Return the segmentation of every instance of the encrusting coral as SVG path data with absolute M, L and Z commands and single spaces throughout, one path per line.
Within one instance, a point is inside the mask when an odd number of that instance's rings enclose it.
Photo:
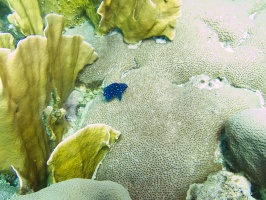
M 58 182 L 66 180 L 73 178 L 92 178 L 94 172 L 100 162 L 120 135 L 121 133 L 118 131 L 113 129 L 109 126 L 104 124 L 93 124 L 85 127 L 74 134 L 70 136 L 63 141 L 55 148 L 46 164 L 51 166 L 53 182 Z
M 1 148 L 0 153 L 0 171 L 10 171 L 10 164 L 20 179 L 20 188 L 22 193 L 30 189 L 37 190 L 45 186 L 47 180 L 46 162 L 50 154 L 49 141 L 50 138 L 46 135 L 45 128 L 41 121 L 43 111 L 51 100 L 56 99 L 56 106 L 60 107 L 67 99 L 73 88 L 78 73 L 85 65 L 90 64 L 98 57 L 91 45 L 83 41 L 82 36 L 62 36 L 64 17 L 59 15 L 51 14 L 46 16 L 48 25 L 45 29 L 45 37 L 39 36 L 29 36 L 25 39 L 20 41 L 14 51 L 4 48 L 0 48 L 0 74 L 1 78 L 0 113 L 0 144 Z M 58 143 L 61 139 L 62 133 L 55 131 L 56 134 L 54 139 Z M 64 127 L 56 127 L 57 123 L 55 123 L 54 129 L 63 131 Z M 54 97 L 51 99 L 51 92 Z
M 97 12 L 102 16 L 99 26 L 100 33 L 106 34 L 111 30 L 115 28 L 119 28 L 122 32 L 126 43 L 136 43 L 142 39 L 149 38 L 155 36 L 165 36 L 172 41 L 175 35 L 175 30 L 177 19 L 181 14 L 180 7 L 182 2 L 178 0 L 170 0 L 166 1 L 162 0 L 108 0 L 102 2 Z

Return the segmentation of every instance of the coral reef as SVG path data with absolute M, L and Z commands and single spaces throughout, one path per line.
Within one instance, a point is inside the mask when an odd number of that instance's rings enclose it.
M 113 129 L 109 126 L 104 124 L 93 124 L 85 127 L 74 134 L 70 136 L 63 141 L 55 148 L 47 162 L 48 165 L 51 166 L 53 182 L 58 182 L 66 180 L 73 178 L 92 178 L 94 172 L 98 165 L 114 143 L 117 140 L 121 133 L 118 131 Z
M 12 198 L 12 200 L 48 200 L 55 199 L 57 200 L 76 199 L 80 200 L 95 199 L 122 200 L 131 200 L 130 196 L 127 190 L 121 185 L 117 183 L 110 181 L 98 181 L 83 179 L 75 178 L 77 179 L 73 179 L 54 184 L 33 194 L 25 195 Z
M 179 21 L 179 26 L 175 27 L 176 19 L 179 15 L 179 1 L 137 1 L 133 4 L 129 1 L 121 8 L 122 1 L 109 0 L 103 2 L 98 11 L 102 16 L 100 31 L 106 32 L 115 27 L 121 28 L 125 42 L 134 43 L 141 39 L 162 34 L 172 39 L 176 30 L 175 40 L 158 45 L 152 40 L 146 40 L 136 49 L 123 43 L 122 34 L 111 34 L 105 37 L 94 37 L 93 32 L 83 24 L 83 34 L 99 52 L 101 59 L 93 65 L 84 69 L 79 77 L 79 83 L 95 88 L 115 82 L 123 82 L 129 86 L 123 97 L 123 102 L 116 99 L 107 103 L 101 94 L 85 107 L 81 121 L 83 127 L 93 123 L 109 124 L 123 133 L 117 143 L 105 157 L 95 174 L 97 180 L 111 180 L 121 184 L 128 189 L 133 199 L 185 199 L 189 185 L 204 181 L 210 173 L 219 171 L 222 166 L 216 162 L 216 153 L 220 140 L 220 135 L 228 119 L 246 109 L 261 108 L 264 104 L 263 98 L 266 93 L 266 65 L 265 14 L 266 8 L 264 2 L 249 1 L 211 0 L 189 0 L 182 3 L 183 16 Z M 57 125 L 65 111 L 59 108 L 67 99 L 71 90 L 64 87 L 75 84 L 75 79 L 69 78 L 68 69 L 57 67 L 66 61 L 72 64 L 70 60 L 75 52 L 81 52 L 75 48 L 70 51 L 64 47 L 73 45 L 65 41 L 61 36 L 56 30 L 63 27 L 55 22 L 51 28 L 51 34 L 45 32 L 46 38 L 39 36 L 34 41 L 30 35 L 25 41 L 31 41 L 36 47 L 31 49 L 35 56 L 21 52 L 24 57 L 14 64 L 18 66 L 28 60 L 37 65 L 48 65 L 54 68 L 42 72 L 49 72 L 46 79 L 50 84 L 41 82 L 44 94 L 36 94 L 43 101 L 29 104 L 31 94 L 35 94 L 31 89 L 34 82 L 27 81 L 39 76 L 30 76 L 19 68 L 24 73 L 19 77 L 27 76 L 26 81 L 11 76 L 5 77 L 3 72 L 14 69 L 12 58 L 7 61 L 8 55 L 17 55 L 7 50 L 1 49 L 0 66 L 9 66 L 0 70 L 4 89 L 10 81 L 17 82 L 15 94 L 8 91 L 2 93 L 0 128 L 16 133 L 28 126 L 31 132 L 40 129 L 29 125 L 28 120 L 35 116 L 31 122 L 39 125 L 40 115 L 29 113 L 25 108 L 32 108 L 41 113 L 49 101 L 49 93 L 52 92 L 55 104 L 45 110 L 46 122 L 43 128 L 49 130 L 51 139 L 56 138 L 55 145 L 60 141 L 61 135 L 57 135 Z M 41 160 L 40 168 L 30 173 L 21 172 L 21 168 L 31 169 L 26 158 L 19 168 L 14 163 L 13 168 L 19 176 L 33 175 L 29 178 L 34 178 L 38 171 L 38 180 L 29 183 L 43 183 L 45 175 L 44 160 L 52 147 L 45 144 L 39 155 L 33 156 L 30 161 Z M 14 156 L 25 158 L 23 146 L 33 148 L 29 144 L 21 141 L 29 137 L 18 138 L 0 132 L 0 145 L 7 147 L 3 154 Z M 42 130 L 38 137 L 34 137 L 33 145 L 38 146 L 49 141 Z M 157 25 L 164 31 L 159 34 L 146 34 L 150 24 Z M 69 5 L 77 9 L 76 15 L 82 14 L 81 1 L 70 1 Z M 77 56 L 75 60 L 81 59 L 84 64 L 89 62 L 83 57 L 90 56 L 82 51 L 82 56 Z M 15 125 L 21 121 L 11 118 L 18 115 L 25 117 L 20 119 L 27 122 L 19 126 Z M 48 38 L 58 38 L 51 42 L 43 42 Z M 44 57 L 50 58 L 40 63 L 38 59 Z M 40 53 L 39 49 L 46 49 L 47 54 Z M 77 16 L 77 21 L 69 18 L 75 24 L 81 17 Z M 175 8 L 169 12 L 168 5 Z M 24 95 L 17 97 L 22 89 Z M 82 38 L 75 40 L 80 45 Z M 156 42 L 165 40 L 157 37 Z M 19 101 L 23 101 L 17 106 L 13 105 Z M 18 142 L 13 151 L 14 141 Z M 18 49 L 26 42 L 18 44 Z M 116 9 L 120 10 L 113 18 Z M 163 15 L 166 10 L 170 15 Z M 107 7 L 111 12 L 107 15 Z M 153 17 L 164 20 L 155 20 L 156 24 Z M 13 101 L 5 101 L 10 97 Z M 62 132 L 62 124 L 58 132 Z M 133 17 L 139 20 L 131 21 Z M 21 151 L 15 154 L 19 147 Z M 50 90 L 53 85 L 56 89 Z M 139 24 L 144 29 L 139 29 Z M 28 57 L 34 57 L 33 61 Z M 7 149 L 13 149 L 9 153 Z
M 247 110 L 243 111 L 235 115 L 226 123 L 225 128 L 225 132 L 228 144 L 234 158 L 233 166 L 237 169 L 245 173 L 253 182 L 257 184 L 263 188 L 266 188 L 266 175 L 265 171 L 266 161 L 266 108 L 254 108 Z
M 177 85 L 159 76 L 148 67 L 142 67 L 130 73 L 122 80 L 130 86 L 123 97 L 123 101 L 115 100 L 108 103 L 102 100 L 102 96 L 95 99 L 88 111 L 87 119 L 84 124 L 100 122 L 115 127 L 123 133 L 119 141 L 106 156 L 99 167 L 96 176 L 96 180 L 112 180 L 125 186 L 129 191 L 132 198 L 155 199 L 165 198 L 170 199 L 184 199 L 188 188 L 190 184 L 204 181 L 208 174 L 220 170 L 221 166 L 214 162 L 219 140 L 219 134 L 227 120 L 233 115 L 247 108 L 257 107 L 261 106 L 259 97 L 256 93 L 246 90 L 233 87 L 218 80 L 213 80 L 205 75 L 196 76 L 184 85 Z
M 103 58 L 89 68 L 85 69 L 79 77 L 80 81 L 88 85 L 97 82 L 102 82 L 104 78 L 109 76 L 111 69 L 120 73 L 116 78 L 111 80 L 107 79 L 108 83 L 121 81 L 122 74 L 125 76 L 130 73 L 139 68 L 148 66 L 167 79 L 178 84 L 186 83 L 192 76 L 205 73 L 214 78 L 218 77 L 227 79 L 233 86 L 238 87 L 259 90 L 264 94 L 266 93 L 266 68 L 264 67 L 266 63 L 265 53 L 266 49 L 264 16 L 262 12 L 257 14 L 255 19 L 250 19 L 250 14 L 246 11 L 254 5 L 251 3 L 245 4 L 240 2 L 222 1 L 207 0 L 203 5 L 202 1 L 194 0 L 184 2 L 182 6 L 183 13 L 176 29 L 176 39 L 166 44 L 157 44 L 152 40 L 148 40 L 142 43 L 140 48 L 136 49 L 129 49 L 127 45 L 123 44 L 121 36 L 117 34 L 102 38 L 90 40 L 92 44 Z M 215 21 L 217 16 L 220 16 L 220 22 L 223 26 L 219 29 L 220 35 L 227 35 L 228 31 L 232 35 L 236 35 L 234 40 L 228 44 L 232 43 L 236 44 L 238 40 L 242 42 L 234 47 L 228 46 L 226 49 L 222 44 L 218 35 L 202 18 Z M 225 30 L 226 24 L 230 24 L 230 30 Z M 83 32 L 84 36 L 91 38 L 91 36 Z M 226 7 L 222 12 L 219 7 Z M 232 19 L 237 26 L 233 26 Z M 244 37 L 248 30 L 248 36 Z M 82 28 L 89 29 L 87 26 Z M 233 52 L 228 51 L 232 48 Z
M 57 15 L 49 15 L 46 17 L 48 24 L 45 30 L 45 37 L 39 36 L 29 36 L 25 39 L 19 42 L 17 48 L 13 51 L 6 48 L 0 48 L 0 70 L 1 80 L 0 111 L 1 109 L 0 122 L 0 144 L 1 148 L 0 155 L 0 171 L 10 171 L 10 164 L 20 179 L 20 188 L 22 193 L 32 189 L 37 190 L 45 186 L 47 177 L 46 164 L 49 154 L 49 140 L 42 122 L 42 112 L 46 107 L 51 99 L 57 99 L 56 106 L 60 107 L 67 99 L 74 86 L 77 74 L 86 64 L 91 64 L 97 57 L 94 49 L 79 36 L 62 36 L 64 17 Z M 64 129 L 59 122 L 59 126 L 53 127 L 58 135 L 53 139 L 58 143 L 61 139 Z M 53 98 L 50 97 L 52 92 Z
M 173 40 L 175 33 L 175 28 L 177 20 L 181 13 L 180 11 L 181 1 L 177 0 L 164 1 L 160 0 L 153 1 L 149 0 L 141 1 L 119 1 L 115 0 L 109 1 L 96 0 L 90 1 L 81 0 L 75 1 L 68 1 L 60 0 L 55 2 L 47 0 L 42 0 L 24 1 L 8 0 L 10 9 L 14 12 L 8 16 L 8 20 L 13 24 L 18 27 L 24 35 L 37 34 L 41 35 L 44 24 L 43 23 L 42 17 L 52 12 L 64 15 L 66 19 L 66 27 L 73 27 L 81 24 L 85 19 L 85 13 L 89 18 L 95 29 L 95 32 L 101 35 L 107 33 L 115 28 L 121 29 L 124 35 L 124 40 L 128 43 L 136 43 L 143 39 L 155 36 L 166 36 L 168 39 Z
M 231 173 L 232 172 L 225 171 L 221 171 L 213 174 L 210 174 L 205 182 L 201 184 L 191 184 L 189 190 L 188 189 L 186 200 L 214 200 L 212 199 L 221 200 L 231 199 L 238 200 L 244 199 L 247 200 L 254 200 L 256 199 L 251 196 L 251 184 L 244 176 Z
M 200 1 L 195 0 L 183 2 L 182 9 L 183 14 L 176 29 L 176 38 L 171 42 L 164 44 L 157 44 L 152 40 L 145 40 L 138 49 L 130 49 L 128 45 L 124 44 L 121 35 L 115 34 L 100 38 L 93 38 L 92 43 L 101 57 L 98 62 L 83 71 L 78 80 L 89 86 L 95 83 L 103 82 L 103 86 L 116 82 L 124 82 L 129 86 L 121 102 L 115 100 L 107 104 L 102 96 L 94 100 L 87 112 L 87 118 L 84 122 L 83 127 L 88 123 L 103 123 L 111 125 L 123 133 L 120 140 L 103 161 L 96 176 L 100 180 L 108 179 L 119 182 L 128 188 L 132 198 L 157 198 L 184 199 L 189 185 L 196 182 L 203 182 L 210 172 L 219 170 L 219 166 L 213 164 L 214 153 L 219 141 L 219 137 L 226 121 L 235 114 L 247 108 L 260 107 L 264 104 L 262 96 L 266 93 L 266 83 L 265 30 L 265 24 L 263 18 L 263 12 L 258 13 L 255 18 L 250 18 L 249 8 L 253 8 L 253 2 L 245 3 L 241 1 Z M 213 29 L 207 21 L 220 23 Z M 194 75 L 201 84 L 192 83 Z M 205 74 L 207 76 L 196 77 L 201 74 Z M 230 32 L 230 37 L 225 36 Z M 233 26 L 232 22 L 238 25 Z
M 122 32 L 126 43 L 136 43 L 142 39 L 149 38 L 155 36 L 165 36 L 172 41 L 175 35 L 175 30 L 177 19 L 181 13 L 180 11 L 181 1 L 177 0 L 170 0 L 166 1 L 158 0 L 150 1 L 152 0 L 129 0 L 109 0 L 107 1 L 102 1 L 102 2 L 97 12 L 101 15 L 101 20 L 99 26 L 100 33 L 107 33 L 111 30 L 115 28 L 119 28 Z

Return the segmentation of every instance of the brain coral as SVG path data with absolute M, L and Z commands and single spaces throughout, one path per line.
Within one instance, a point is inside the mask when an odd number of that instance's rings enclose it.
M 197 0 L 183 2 L 182 9 L 183 14 L 179 21 L 176 31 L 176 39 L 165 44 L 155 44 L 153 40 L 148 40 L 142 43 L 138 49 L 129 49 L 127 45 L 123 44 L 121 36 L 117 34 L 106 37 L 89 40 L 102 57 L 98 62 L 83 71 L 78 80 L 88 85 L 101 82 L 110 72 L 117 73 L 116 78 L 117 83 L 122 74 L 124 75 L 134 69 L 144 66 L 150 66 L 153 70 L 157 70 L 159 74 L 169 80 L 179 84 L 187 82 L 192 76 L 204 73 L 212 77 L 226 77 L 232 85 L 257 90 L 266 93 L 266 57 L 266 32 L 265 34 L 266 24 L 264 23 L 266 12 L 266 8 L 256 14 L 256 18 L 250 18 L 253 13 L 247 12 L 254 7 L 252 1 L 248 3 L 234 2 L 228 0 L 222 1 L 209 0 L 204 2 Z M 92 38 L 86 30 L 85 37 Z M 210 25 L 209 21 L 216 25 Z M 225 9 L 219 10 L 220 6 Z
M 234 161 L 236 161 L 236 168 L 246 173 L 249 178 L 253 181 L 262 187 L 266 189 L 266 175 L 265 171 L 266 161 L 266 108 L 254 108 L 252 109 L 246 110 L 239 113 L 234 116 L 226 123 L 225 130 L 226 136 L 228 140 L 229 147 L 232 152 L 234 157 Z
M 92 181 L 94 180 L 76 178 L 66 181 L 51 185 L 51 186 L 34 193 L 28 195 L 24 195 L 13 198 L 13 200 L 48 200 L 55 199 L 57 200 L 76 199 L 80 200 L 95 199 L 122 200 L 129 200 L 131 199 L 129 195 L 127 190 L 121 185 L 117 183 L 110 181 Z
M 117 129 L 121 130 L 121 138 L 116 145 L 106 156 L 99 168 L 96 176 L 97 180 L 111 180 L 122 184 L 128 189 L 133 199 L 160 199 L 164 198 L 169 199 L 184 199 L 189 185 L 195 182 L 203 181 L 209 173 L 220 169 L 220 165 L 214 163 L 215 153 L 218 146 L 218 135 L 227 119 L 234 114 L 246 108 L 261 106 L 259 98 L 255 93 L 243 89 L 239 89 L 212 79 L 205 75 L 193 77 L 190 81 L 183 85 L 176 85 L 161 77 L 149 67 L 143 67 L 127 75 L 124 80 L 129 86 L 123 97 L 123 101 L 105 102 L 102 96 L 97 98 L 88 111 L 89 116 L 85 123 L 103 122 L 109 124 Z
M 203 181 L 210 172 L 218 170 L 219 166 L 213 164 L 214 154 L 218 141 L 218 136 L 226 121 L 233 115 L 247 108 L 259 107 L 262 103 L 256 94 L 245 89 L 260 90 L 264 95 L 266 91 L 266 56 L 265 24 L 263 20 L 263 11 L 256 14 L 256 18 L 251 18 L 249 10 L 253 8 L 253 1 L 246 2 L 223 0 L 208 0 L 203 2 L 199 0 L 189 0 L 183 2 L 183 15 L 178 24 L 175 41 L 164 44 L 155 44 L 153 40 L 148 40 L 142 43 L 138 49 L 131 49 L 122 42 L 122 37 L 117 34 L 102 38 L 95 38 L 92 42 L 101 57 L 96 63 L 83 71 L 78 80 L 90 86 L 94 84 L 100 84 L 104 81 L 104 86 L 114 82 L 123 82 L 127 84 L 128 88 L 123 97 L 123 101 L 104 102 L 103 97 L 95 100 L 88 109 L 88 118 L 84 121 L 84 126 L 88 123 L 106 123 L 122 132 L 121 139 L 108 155 L 99 169 L 97 176 L 100 180 L 109 179 L 121 183 L 128 188 L 133 198 L 168 199 L 184 199 L 188 188 L 189 184 Z M 218 80 L 227 80 L 228 84 L 223 84 Z M 203 76 L 195 75 L 207 74 Z

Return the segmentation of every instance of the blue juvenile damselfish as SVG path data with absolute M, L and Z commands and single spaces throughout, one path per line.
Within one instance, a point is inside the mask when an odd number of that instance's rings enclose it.
M 107 86 L 103 89 L 103 95 L 104 95 L 106 100 L 109 101 L 110 101 L 114 98 L 117 97 L 121 102 L 122 98 L 122 95 L 124 91 L 125 91 L 128 86 L 127 84 L 123 83 L 113 83 Z

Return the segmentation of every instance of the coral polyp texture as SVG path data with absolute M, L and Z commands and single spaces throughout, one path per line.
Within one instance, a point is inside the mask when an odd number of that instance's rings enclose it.
M 88 114 L 83 126 L 89 123 L 106 123 L 122 132 L 120 140 L 107 155 L 98 170 L 96 178 L 100 180 L 111 180 L 119 182 L 128 188 L 133 199 L 185 199 L 190 183 L 203 182 L 211 172 L 219 170 L 220 166 L 213 163 L 215 151 L 219 142 L 219 137 L 227 120 L 234 115 L 246 109 L 263 106 L 263 96 L 266 92 L 266 48 L 266 37 L 265 10 L 256 13 L 256 18 L 251 18 L 252 13 L 248 12 L 253 6 L 253 2 L 222 0 L 209 0 L 205 1 L 195 0 L 182 1 L 182 15 L 176 28 L 176 36 L 174 40 L 165 44 L 157 44 L 152 40 L 145 40 L 138 49 L 131 49 L 123 43 L 123 37 L 118 34 L 111 35 L 93 40 L 93 45 L 102 57 L 91 67 L 83 70 L 78 79 L 85 84 L 90 85 L 103 81 L 104 86 L 114 82 L 122 82 L 130 85 L 121 101 L 104 102 L 102 96 L 94 100 L 87 110 Z
M 226 123 L 225 130 L 226 135 L 228 142 L 228 144 L 234 158 L 234 167 L 238 170 L 242 171 L 255 183 L 265 189 L 266 189 L 266 173 L 265 169 L 266 163 L 266 108 L 254 108 L 252 109 L 246 110 L 239 113 L 234 116 Z
M 122 200 L 131 200 L 130 196 L 127 190 L 120 184 L 110 181 L 97 181 L 85 179 L 76 178 L 70 180 L 61 182 L 56 184 L 54 184 L 37 192 L 32 194 L 19 196 L 11 199 L 14 200 L 48 200 L 55 199 L 57 200 L 76 199 L 80 200 L 95 199 Z
M 1 148 L 0 153 L 0 171 L 11 171 L 10 166 L 13 168 L 20 180 L 20 186 L 21 192 L 25 192 L 30 189 L 37 190 L 45 186 L 47 180 L 46 167 L 46 162 L 50 153 L 49 144 L 49 139 L 46 134 L 44 126 L 41 121 L 43 108 L 44 110 L 51 99 L 51 92 L 59 100 L 58 105 L 60 108 L 61 103 L 65 102 L 73 89 L 78 72 L 87 64 L 90 64 L 98 57 L 91 45 L 83 41 L 83 38 L 79 36 L 62 36 L 62 34 L 64 20 L 63 16 L 52 14 L 47 16 L 46 19 L 48 24 L 45 30 L 45 37 L 39 36 L 29 36 L 25 39 L 20 41 L 14 51 L 4 48 L 0 48 L 0 74 L 1 78 L 0 111 L 0 144 Z M 61 130 L 53 139 L 58 143 L 61 139 L 63 128 L 55 127 L 57 129 Z
M 143 67 L 135 73 L 128 74 L 124 80 L 131 88 L 124 97 L 122 102 L 114 101 L 107 103 L 102 103 L 101 97 L 95 99 L 93 105 L 88 111 L 89 115 L 85 123 L 94 123 L 99 122 L 109 124 L 122 132 L 120 139 L 114 147 L 106 156 L 99 167 L 96 176 L 96 180 L 112 180 L 125 186 L 129 191 L 133 199 L 160 199 L 164 197 L 168 199 L 184 199 L 188 188 L 190 184 L 204 181 L 208 174 L 222 169 L 220 164 L 214 162 L 219 140 L 219 134 L 228 118 L 243 109 L 261 106 L 259 96 L 255 93 L 243 89 L 235 88 L 218 80 L 212 80 L 207 75 L 196 76 L 184 85 L 176 85 L 161 77 L 156 77 L 155 73 L 150 69 Z M 145 89 L 142 88 L 145 81 Z
M 97 12 L 101 15 L 101 20 L 99 25 L 99 29 L 100 33 L 107 33 L 115 28 L 119 28 L 122 32 L 126 43 L 136 43 L 142 39 L 149 38 L 155 36 L 165 36 L 172 41 L 175 35 L 175 30 L 177 19 L 181 14 L 180 10 L 181 2 L 180 0 L 170 0 L 166 1 L 162 0 L 108 0 L 102 2 Z

